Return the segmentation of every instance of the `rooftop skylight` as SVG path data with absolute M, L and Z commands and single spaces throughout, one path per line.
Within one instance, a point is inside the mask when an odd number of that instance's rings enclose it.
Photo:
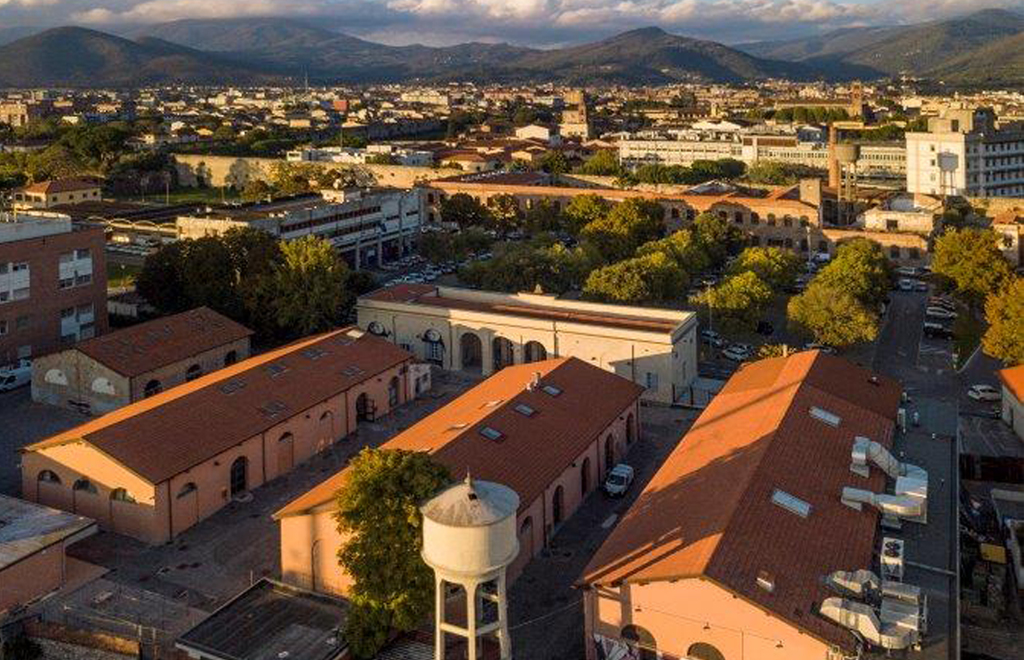
M 497 441 L 503 437 L 503 433 L 492 427 L 486 426 L 480 430 L 481 435 L 491 440 Z
M 842 419 L 837 415 L 821 408 L 811 406 L 809 413 L 812 417 L 833 427 L 838 427 Z
M 523 403 L 515 405 L 514 410 L 517 412 L 525 416 L 530 417 L 536 413 L 535 409 L 528 405 Z
M 810 504 L 782 490 L 776 489 L 773 493 L 772 498 L 772 502 L 781 507 L 803 518 L 807 518 L 811 510 Z

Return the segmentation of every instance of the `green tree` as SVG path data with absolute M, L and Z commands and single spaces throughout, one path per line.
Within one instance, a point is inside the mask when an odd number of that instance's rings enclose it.
M 553 201 L 546 199 L 537 200 L 524 214 L 523 223 L 524 227 L 531 233 L 557 231 L 561 226 L 561 214 Z
M 585 226 L 581 233 L 582 237 L 593 244 L 606 261 L 612 262 L 631 257 L 640 245 L 660 237 L 664 230 L 663 209 L 657 202 L 636 198 L 632 198 L 618 204 L 605 216 L 597 219 Z
M 447 469 L 437 463 L 425 452 L 365 448 L 354 458 L 347 469 L 348 478 L 337 494 L 335 517 L 339 532 L 345 540 L 338 554 L 339 564 L 354 581 L 350 595 L 352 606 L 344 635 L 357 658 L 371 658 L 380 650 L 392 630 L 407 631 L 415 629 L 432 608 L 434 583 L 433 575 L 420 556 L 422 520 L 419 506 L 452 481 Z
M 998 292 L 990 295 L 985 304 L 986 321 L 990 324 L 981 342 L 986 353 L 1001 360 L 1006 364 L 1012 366 L 1024 363 L 1024 277 L 1016 276 Z
M 280 263 L 274 265 L 272 273 L 262 279 L 262 286 L 267 293 L 262 299 L 270 301 L 277 325 L 283 333 L 289 336 L 302 336 L 331 329 L 341 321 L 346 304 L 350 303 L 351 297 L 345 286 L 348 278 L 348 269 L 329 242 L 321 238 L 310 235 L 299 239 L 281 243 L 282 258 Z
M 790 251 L 774 247 L 748 247 L 742 251 L 738 257 L 731 265 L 728 271 L 732 274 L 737 274 L 748 271 L 753 272 L 773 289 L 779 291 L 792 286 L 802 267 L 802 263 L 799 257 Z
M 758 161 L 747 168 L 745 177 L 749 182 L 767 185 L 791 185 L 797 183 L 802 178 L 818 174 L 814 170 L 805 166 L 774 161 Z
M 658 252 L 621 261 L 592 271 L 587 278 L 583 291 L 590 298 L 603 301 L 626 303 L 656 302 L 669 300 L 677 297 L 684 292 L 689 281 L 686 274 L 671 257 L 664 253 Z
M 261 179 L 251 178 L 246 184 L 241 194 L 242 199 L 249 202 L 263 201 L 273 198 L 274 194 L 274 188 L 267 182 Z
M 556 150 L 548 150 L 541 158 L 539 164 L 541 169 L 545 172 L 556 176 L 565 173 L 569 171 L 569 162 L 567 157 L 562 151 Z
M 213 235 L 193 240 L 186 241 L 185 264 L 182 275 L 182 282 L 185 294 L 191 307 L 205 305 L 231 318 L 240 318 L 242 309 L 237 287 L 237 281 L 230 251 L 221 238 Z
M 662 253 L 668 256 L 685 272 L 691 276 L 703 271 L 710 266 L 710 259 L 702 244 L 696 239 L 694 232 L 689 229 L 681 229 L 662 239 L 646 243 L 640 246 L 637 251 L 637 256 L 645 256 L 649 254 Z
M 787 310 L 788 321 L 793 331 L 805 337 L 812 337 L 816 342 L 830 346 L 841 347 L 861 342 L 874 341 L 878 332 L 878 317 L 876 313 L 845 288 L 838 288 L 814 281 L 805 292 L 790 299 Z
M 881 246 L 874 242 L 864 238 L 858 238 L 841 244 L 838 248 L 835 258 L 815 276 L 814 282 L 834 289 L 847 291 L 864 304 L 873 308 L 887 298 L 891 289 L 893 277 L 893 269 Z
M 693 229 L 696 239 L 711 261 L 712 265 L 719 265 L 723 263 L 728 255 L 735 252 L 743 242 L 743 236 L 739 229 L 714 213 L 707 212 L 699 215 L 694 222 Z
M 615 151 L 608 149 L 601 149 L 585 161 L 579 170 L 581 174 L 603 176 L 617 176 L 621 174 L 621 168 Z
M 565 226 L 568 232 L 575 236 L 579 235 L 583 228 L 594 221 L 604 218 L 608 214 L 610 206 L 605 200 L 595 194 L 584 194 L 575 197 L 567 204 L 563 213 Z
M 163 245 L 157 250 L 146 257 L 141 270 L 136 280 L 136 291 L 159 311 L 166 314 L 184 311 L 190 307 L 190 301 L 184 290 L 184 276 L 187 240 Z
M 958 291 L 973 305 L 980 304 L 990 294 L 999 290 L 1011 275 L 1012 270 L 1009 263 L 1000 251 L 997 242 L 999 237 L 992 230 L 970 229 L 949 230 L 936 240 L 932 264 L 933 272 L 951 281 Z
M 462 228 L 477 226 L 487 226 L 491 221 L 491 216 L 487 209 L 474 198 L 466 193 L 456 193 L 444 199 L 440 206 L 440 216 L 442 221 L 455 224 Z
M 706 306 L 713 312 L 715 322 L 731 332 L 749 332 L 755 329 L 773 295 L 771 288 L 754 273 L 748 271 L 729 277 L 716 286 L 694 297 L 693 301 L 697 304 Z
M 511 230 L 520 228 L 522 225 L 523 214 L 514 196 L 510 194 L 500 194 L 490 198 L 487 203 L 487 208 L 494 222 L 495 228 L 502 232 L 507 232 Z

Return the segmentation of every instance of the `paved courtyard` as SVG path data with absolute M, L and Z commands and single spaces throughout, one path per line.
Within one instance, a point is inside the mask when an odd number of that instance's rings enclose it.
M 0 393 L 0 493 L 19 497 L 21 488 L 19 451 L 22 447 L 73 427 L 88 420 L 88 417 L 63 409 L 32 402 L 30 387 L 26 386 L 8 392 Z

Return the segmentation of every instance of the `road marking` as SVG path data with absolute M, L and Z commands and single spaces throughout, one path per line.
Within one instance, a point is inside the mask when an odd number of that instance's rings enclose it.
M 601 526 L 603 529 L 607 529 L 614 525 L 619 515 L 613 513 L 603 522 Z

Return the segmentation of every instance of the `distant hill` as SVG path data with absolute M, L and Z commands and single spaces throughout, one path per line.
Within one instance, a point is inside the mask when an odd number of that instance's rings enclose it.
M 43 31 L 43 28 L 28 26 L 0 26 L 0 46 L 37 33 Z
M 49 30 L 16 41 L 0 47 L 0 86 L 15 87 L 44 86 L 119 86 L 176 83 L 207 84 L 230 81 L 249 83 L 272 80 L 272 76 L 238 62 L 153 38 L 146 38 L 134 41 L 93 30 L 75 27 L 64 27 Z
M 996 84 L 1024 86 L 1024 76 L 1019 67 L 1020 51 L 1014 51 L 1013 46 L 1024 31 L 1024 16 L 1010 10 L 986 9 L 960 17 L 911 25 L 879 28 L 873 27 L 844 29 L 819 36 L 776 42 L 766 42 L 742 45 L 737 47 L 753 55 L 802 63 L 831 75 L 838 71 L 857 69 L 878 76 L 906 73 L 913 75 L 968 82 L 980 75 Z M 991 59 L 996 53 L 1005 59 Z

